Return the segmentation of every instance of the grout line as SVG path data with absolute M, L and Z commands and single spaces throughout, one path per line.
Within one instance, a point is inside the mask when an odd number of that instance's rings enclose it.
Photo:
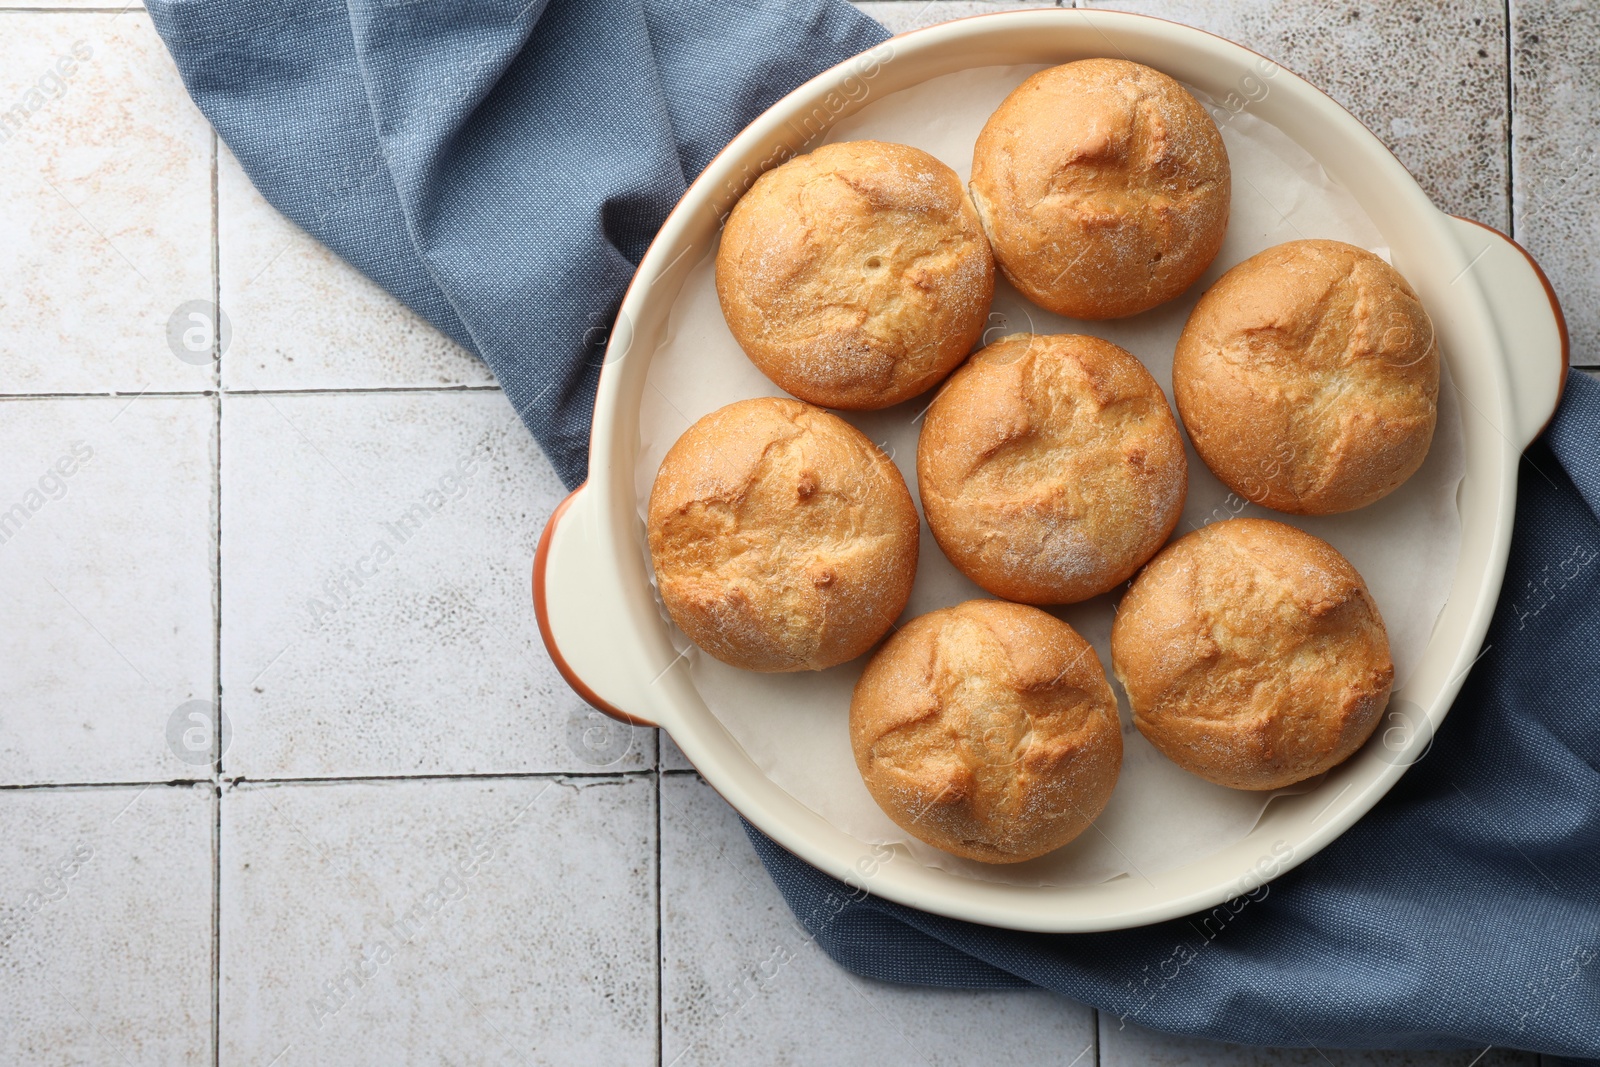
M 530 779 L 571 779 L 576 780 L 634 778 L 644 778 L 656 774 L 652 768 L 622 771 L 563 771 L 451 773 L 447 772 L 424 774 L 275 777 L 258 778 L 242 776 L 224 776 L 220 784 L 228 788 L 246 785 L 310 785 L 372 782 L 521 780 Z
M 28 401 L 62 399 L 121 399 L 127 397 L 181 398 L 225 395 L 232 396 L 272 396 L 419 393 L 495 392 L 502 390 L 498 383 L 481 384 L 343 387 L 278 389 L 223 389 L 215 386 L 196 390 L 143 390 L 137 393 L 124 390 L 111 390 L 78 392 L 0 393 L 0 401 Z
M 662 843 L 663 811 L 662 780 L 659 768 L 660 735 L 658 730 L 657 753 L 657 768 L 654 775 L 656 819 L 655 853 L 657 913 L 656 932 L 657 972 L 656 993 L 657 1021 L 656 1038 L 656 1067 L 662 1067 L 664 1052 L 664 909 L 662 865 Z
M 274 389 L 234 389 L 228 388 L 221 390 L 229 396 L 269 395 L 278 396 L 340 394 L 434 393 L 475 392 L 501 392 L 501 387 L 497 382 L 479 384 L 427 385 Z
M 1504 25 L 1506 67 L 1505 71 L 1506 121 L 1506 158 L 1507 162 L 1506 183 L 1508 236 L 1516 238 L 1515 176 L 1516 168 L 1514 145 L 1514 95 L 1513 5 L 1512 0 L 1504 0 L 1505 26 Z
M 14 783 L 0 783 L 0 791 L 102 790 L 162 787 L 189 788 L 208 783 L 223 789 L 244 785 L 312 785 L 369 782 L 410 781 L 476 781 L 542 779 L 599 779 L 640 778 L 656 775 L 656 770 L 647 768 L 621 771 L 550 771 L 442 772 L 427 774 L 369 775 L 258 778 L 242 776 L 233 776 L 152 780 Z M 692 770 L 672 770 L 664 773 L 679 776 L 697 774 Z
M 32 791 L 122 789 L 165 787 L 192 789 L 197 785 L 213 781 L 209 778 L 173 779 L 154 781 L 107 781 L 0 784 L 0 791 Z
M 221 866 L 222 805 L 220 786 L 213 786 L 215 811 L 212 829 L 212 863 L 213 885 L 212 889 L 213 937 L 211 948 L 211 1007 L 212 1019 L 211 1036 L 213 1048 L 212 1067 L 220 1067 L 220 934 L 221 890 L 220 882 Z M 215 732 L 220 736 L 220 730 Z
M 210 132 L 209 190 L 210 194 L 210 239 L 209 243 L 213 321 L 211 333 L 213 356 L 211 367 L 215 389 L 219 394 L 222 390 L 223 318 L 220 299 L 219 153 L 218 136 L 213 128 Z
M 159 391 L 147 389 L 134 393 L 127 391 L 75 392 L 60 392 L 12 394 L 0 393 L 0 401 L 30 401 L 64 399 L 76 399 L 97 400 L 101 399 L 120 400 L 131 397 L 128 402 L 145 397 L 170 398 L 194 398 L 217 395 L 218 391 L 214 388 L 199 390 L 185 390 Z
M 213 774 L 216 782 L 216 810 L 213 831 L 212 877 L 213 881 L 212 905 L 213 909 L 211 1028 L 214 1067 L 220 1067 L 221 895 L 221 859 L 222 815 L 221 786 L 224 751 L 224 717 L 221 672 L 222 583 L 222 450 L 223 416 L 220 392 L 222 381 L 222 314 L 220 308 L 219 154 L 217 133 L 212 129 L 210 136 L 210 251 L 212 282 L 212 307 L 215 311 L 212 339 L 215 358 L 212 369 L 218 389 L 215 405 L 214 501 L 214 566 L 213 589 L 214 631 L 213 659 L 214 679 L 214 719 L 213 740 L 216 750 Z
M 664 908 L 662 864 L 662 829 L 663 825 L 662 766 L 663 739 L 666 735 L 665 731 L 659 728 L 653 731 L 654 761 L 653 759 L 656 814 L 656 837 L 655 841 L 657 914 L 656 919 L 657 978 L 656 991 L 657 1018 L 656 1039 L 656 1067 L 662 1067 L 664 1059 L 665 1029 L 664 978 Z

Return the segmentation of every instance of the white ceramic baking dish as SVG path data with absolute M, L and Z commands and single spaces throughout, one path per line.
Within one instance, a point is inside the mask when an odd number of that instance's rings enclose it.
M 1480 648 L 1501 586 L 1512 529 L 1519 455 L 1548 421 L 1559 398 L 1567 363 L 1566 331 L 1554 294 L 1536 264 L 1511 240 L 1488 228 L 1441 213 L 1379 140 L 1324 93 L 1248 49 L 1193 28 L 1132 14 L 1055 9 L 983 15 L 904 34 L 819 76 L 787 95 L 736 137 L 691 186 L 647 252 L 622 304 L 598 386 L 588 481 L 555 510 L 538 547 L 532 584 L 538 621 L 552 659 L 575 690 L 595 707 L 622 720 L 664 728 L 714 788 L 748 819 L 790 851 L 824 871 L 886 898 L 947 916 L 1014 929 L 1061 932 L 1126 928 L 1197 912 L 1254 889 L 1320 850 L 1369 810 L 1428 746 Z M 1245 107 L 1290 135 L 1360 202 L 1391 248 L 1394 265 L 1413 283 L 1432 315 L 1461 401 L 1467 470 L 1458 496 L 1464 529 L 1454 584 L 1422 660 L 1372 742 L 1308 793 L 1274 800 L 1249 836 L 1197 862 L 1148 878 L 1123 876 L 1095 886 L 1029 887 L 967 879 L 846 835 L 772 783 L 714 718 L 682 669 L 651 589 L 634 485 L 640 400 L 646 372 L 687 269 L 710 249 L 728 209 L 758 173 L 805 147 L 834 122 L 879 96 L 967 68 L 1061 62 L 1096 56 L 1122 57 L 1155 67 L 1207 93 L 1224 111 Z

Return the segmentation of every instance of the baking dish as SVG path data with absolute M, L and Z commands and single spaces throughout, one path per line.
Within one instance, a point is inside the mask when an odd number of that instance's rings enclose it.
M 720 795 L 778 843 L 829 874 L 888 899 L 954 918 L 1018 929 L 1054 932 L 1117 930 L 1193 913 L 1246 893 L 1309 857 L 1362 816 L 1427 748 L 1481 646 L 1500 588 L 1510 542 L 1519 456 L 1551 417 L 1566 374 L 1567 341 L 1559 306 L 1540 269 L 1514 242 L 1489 228 L 1441 213 L 1381 142 L 1335 102 L 1299 78 L 1241 46 L 1190 27 L 1125 13 L 1056 9 L 983 15 L 901 35 L 820 75 L 785 97 L 738 135 L 691 186 L 640 263 L 610 336 L 596 400 L 588 482 L 555 509 L 533 563 L 533 594 L 541 634 L 558 669 L 584 700 L 621 720 L 664 728 Z M 1159 874 L 1074 886 L 1023 886 L 967 879 L 843 833 L 774 784 L 722 727 L 691 684 L 653 597 L 632 479 L 639 446 L 638 410 L 647 369 L 684 275 L 712 246 L 727 211 L 758 174 L 807 146 L 869 100 L 966 68 L 1062 61 L 1112 55 L 1145 63 L 1203 91 L 1225 111 L 1245 108 L 1292 136 L 1367 212 L 1432 314 L 1462 409 L 1466 469 L 1459 495 L 1463 539 L 1450 593 L 1423 657 L 1371 743 L 1307 793 L 1273 800 L 1250 835 L 1196 862 Z

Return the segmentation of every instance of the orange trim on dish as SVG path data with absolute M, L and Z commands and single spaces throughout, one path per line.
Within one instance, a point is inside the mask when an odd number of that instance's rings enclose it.
M 549 549 L 553 534 L 559 521 L 588 483 L 584 483 L 567 496 L 554 510 L 548 520 L 537 547 L 532 571 L 532 596 L 538 627 L 549 656 L 563 678 L 579 697 L 594 708 L 616 720 L 635 726 L 655 728 L 656 724 L 617 709 L 599 697 L 576 673 L 567 662 L 557 646 L 548 617 L 545 574 L 548 565 Z
M 1562 397 L 1570 370 L 1570 338 L 1565 318 L 1556 293 L 1546 274 L 1531 253 L 1512 237 L 1479 221 L 1461 216 L 1452 216 L 1459 220 L 1489 231 L 1507 241 L 1526 259 L 1545 291 L 1558 327 L 1561 347 L 1561 372 L 1555 402 L 1550 413 L 1534 439 L 1542 435 L 1553 419 Z

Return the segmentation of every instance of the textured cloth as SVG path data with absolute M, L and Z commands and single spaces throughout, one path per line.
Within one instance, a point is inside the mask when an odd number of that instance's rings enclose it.
M 690 181 L 734 133 L 795 84 L 884 38 L 882 29 L 836 0 L 556 0 L 477 6 L 418 0 L 291 3 L 286 0 L 146 0 L 194 98 L 270 203 L 486 362 L 569 486 L 582 481 L 599 356 L 624 287 L 654 232 Z M 1107 935 L 1034 936 L 949 921 L 848 892 L 751 830 L 754 844 L 801 921 L 835 959 L 858 973 L 895 981 L 972 988 L 1046 987 L 1145 1026 L 1248 1043 L 1338 1046 L 1522 1047 L 1575 1055 L 1600 1056 L 1600 674 L 1596 672 L 1600 483 L 1600 386 L 1575 376 L 1560 418 L 1525 465 L 1511 567 L 1489 645 L 1431 751 L 1366 819 L 1317 857 L 1218 915 Z

